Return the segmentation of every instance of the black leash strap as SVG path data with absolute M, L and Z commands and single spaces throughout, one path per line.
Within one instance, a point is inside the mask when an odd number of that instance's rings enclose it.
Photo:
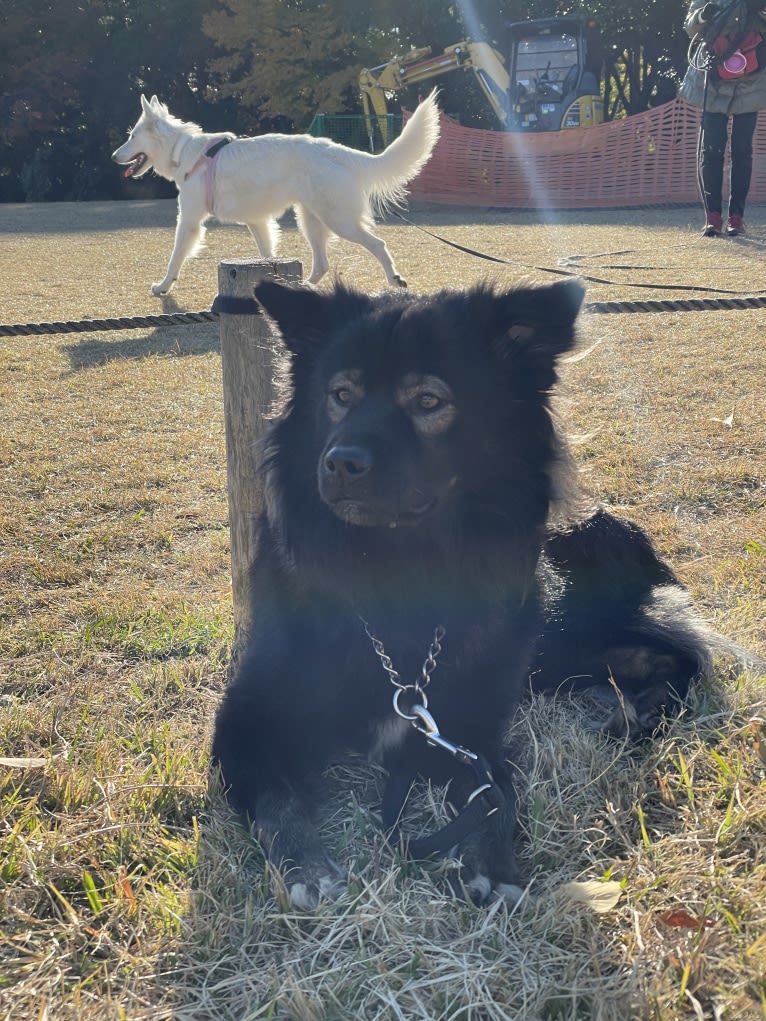
M 468 798 L 464 806 L 451 821 L 432 834 L 419 838 L 406 841 L 406 854 L 414 860 L 422 860 L 432 857 L 445 857 L 468 836 L 481 828 L 488 817 L 506 806 L 506 797 L 494 780 L 489 764 L 483 756 L 477 756 L 475 760 L 465 763 L 473 772 L 477 785 Z M 384 791 L 382 806 L 382 821 L 390 842 L 395 843 L 399 836 L 399 821 L 408 797 L 413 778 L 404 773 L 391 773 Z
M 567 277 L 575 277 L 589 282 L 608 285 L 650 289 L 655 290 L 685 291 L 722 294 L 729 295 L 741 295 L 739 291 L 696 285 L 643 283 L 620 282 L 572 271 L 542 266 L 524 266 L 524 268 L 555 275 Z M 394 214 L 406 224 L 439 241 L 462 252 L 492 262 L 512 266 L 524 265 L 515 261 L 493 256 L 461 245 L 433 232 L 429 231 L 398 213 L 394 209 Z

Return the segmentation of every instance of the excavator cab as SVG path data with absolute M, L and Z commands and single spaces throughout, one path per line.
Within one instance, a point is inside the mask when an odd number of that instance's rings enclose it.
M 558 17 L 509 24 L 509 87 L 510 109 L 507 127 L 513 131 L 539 132 L 591 126 L 603 122 L 603 101 L 600 94 L 601 62 L 597 34 L 592 26 L 574 18 Z

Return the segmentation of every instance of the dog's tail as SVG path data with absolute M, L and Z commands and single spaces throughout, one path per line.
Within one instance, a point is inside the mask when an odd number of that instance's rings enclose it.
M 402 203 L 406 194 L 405 185 L 417 175 L 430 157 L 439 137 L 439 114 L 436 98 L 438 91 L 434 89 L 418 106 L 405 125 L 401 134 L 380 154 L 370 157 L 369 196 L 375 207 L 380 210 Z

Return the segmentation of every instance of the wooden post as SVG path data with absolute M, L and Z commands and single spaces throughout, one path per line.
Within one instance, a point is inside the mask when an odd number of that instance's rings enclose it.
M 257 470 L 258 443 L 264 430 L 267 415 L 273 404 L 274 349 L 279 341 L 265 318 L 257 314 L 231 314 L 221 310 L 220 321 L 230 534 L 232 566 L 232 589 L 235 633 L 231 664 L 235 666 L 247 642 L 252 624 L 252 610 L 250 596 L 250 574 L 256 551 L 256 523 L 263 506 L 263 481 Z M 303 268 L 299 261 L 280 259 L 258 261 L 234 259 L 219 264 L 219 297 L 224 298 L 253 299 L 254 285 L 265 278 L 279 278 L 288 281 L 301 281 Z

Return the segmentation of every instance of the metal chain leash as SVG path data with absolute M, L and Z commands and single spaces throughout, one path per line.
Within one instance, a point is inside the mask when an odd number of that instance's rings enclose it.
M 467 836 L 484 826 L 487 819 L 506 806 L 506 796 L 494 780 L 490 765 L 485 757 L 445 737 L 440 731 L 435 719 L 427 709 L 428 701 L 425 690 L 436 667 L 446 630 L 442 625 L 435 628 L 434 636 L 418 677 L 411 685 L 403 682 L 383 644 L 365 620 L 360 617 L 375 652 L 395 689 L 393 707 L 399 717 L 409 722 L 425 739 L 429 745 L 441 749 L 472 771 L 477 785 L 469 794 L 462 809 L 455 812 L 455 817 L 435 834 L 409 842 L 409 852 L 414 858 L 429 857 L 435 853 L 445 857 Z M 408 783 L 401 792 L 390 777 L 383 800 L 383 819 L 390 838 L 398 833 L 398 820 L 407 798 Z M 399 699 L 404 691 L 414 692 L 417 699 L 406 712 L 399 704 Z
M 420 676 L 413 683 L 405 683 L 386 652 L 383 643 L 376 635 L 367 621 L 360 617 L 375 652 L 379 658 L 382 666 L 396 690 L 393 702 L 394 708 L 399 716 L 412 722 L 419 718 L 418 713 L 407 713 L 399 706 L 399 698 L 404 691 L 412 691 L 420 700 L 420 707 L 425 710 L 429 704 L 425 690 L 437 665 L 437 659 L 442 650 L 441 643 L 446 633 L 445 629 L 440 625 L 435 628 L 433 638 L 422 666 Z
M 431 676 L 437 665 L 437 659 L 442 649 L 441 643 L 446 634 L 446 629 L 439 624 L 434 631 L 434 636 L 421 669 L 420 677 L 410 684 L 404 683 L 385 650 L 383 643 L 375 634 L 368 623 L 360 616 L 366 632 L 383 667 L 395 689 L 393 700 L 393 708 L 399 717 L 410 722 L 426 739 L 429 744 L 441 748 L 465 764 L 475 764 L 479 758 L 474 752 L 446 738 L 440 733 L 437 723 L 427 708 L 428 700 L 425 689 L 430 682 Z M 419 700 L 413 703 L 409 713 L 400 706 L 399 702 L 402 692 L 412 691 Z M 477 793 L 482 792 L 492 786 L 482 781 L 482 785 L 474 793 L 469 800 Z

